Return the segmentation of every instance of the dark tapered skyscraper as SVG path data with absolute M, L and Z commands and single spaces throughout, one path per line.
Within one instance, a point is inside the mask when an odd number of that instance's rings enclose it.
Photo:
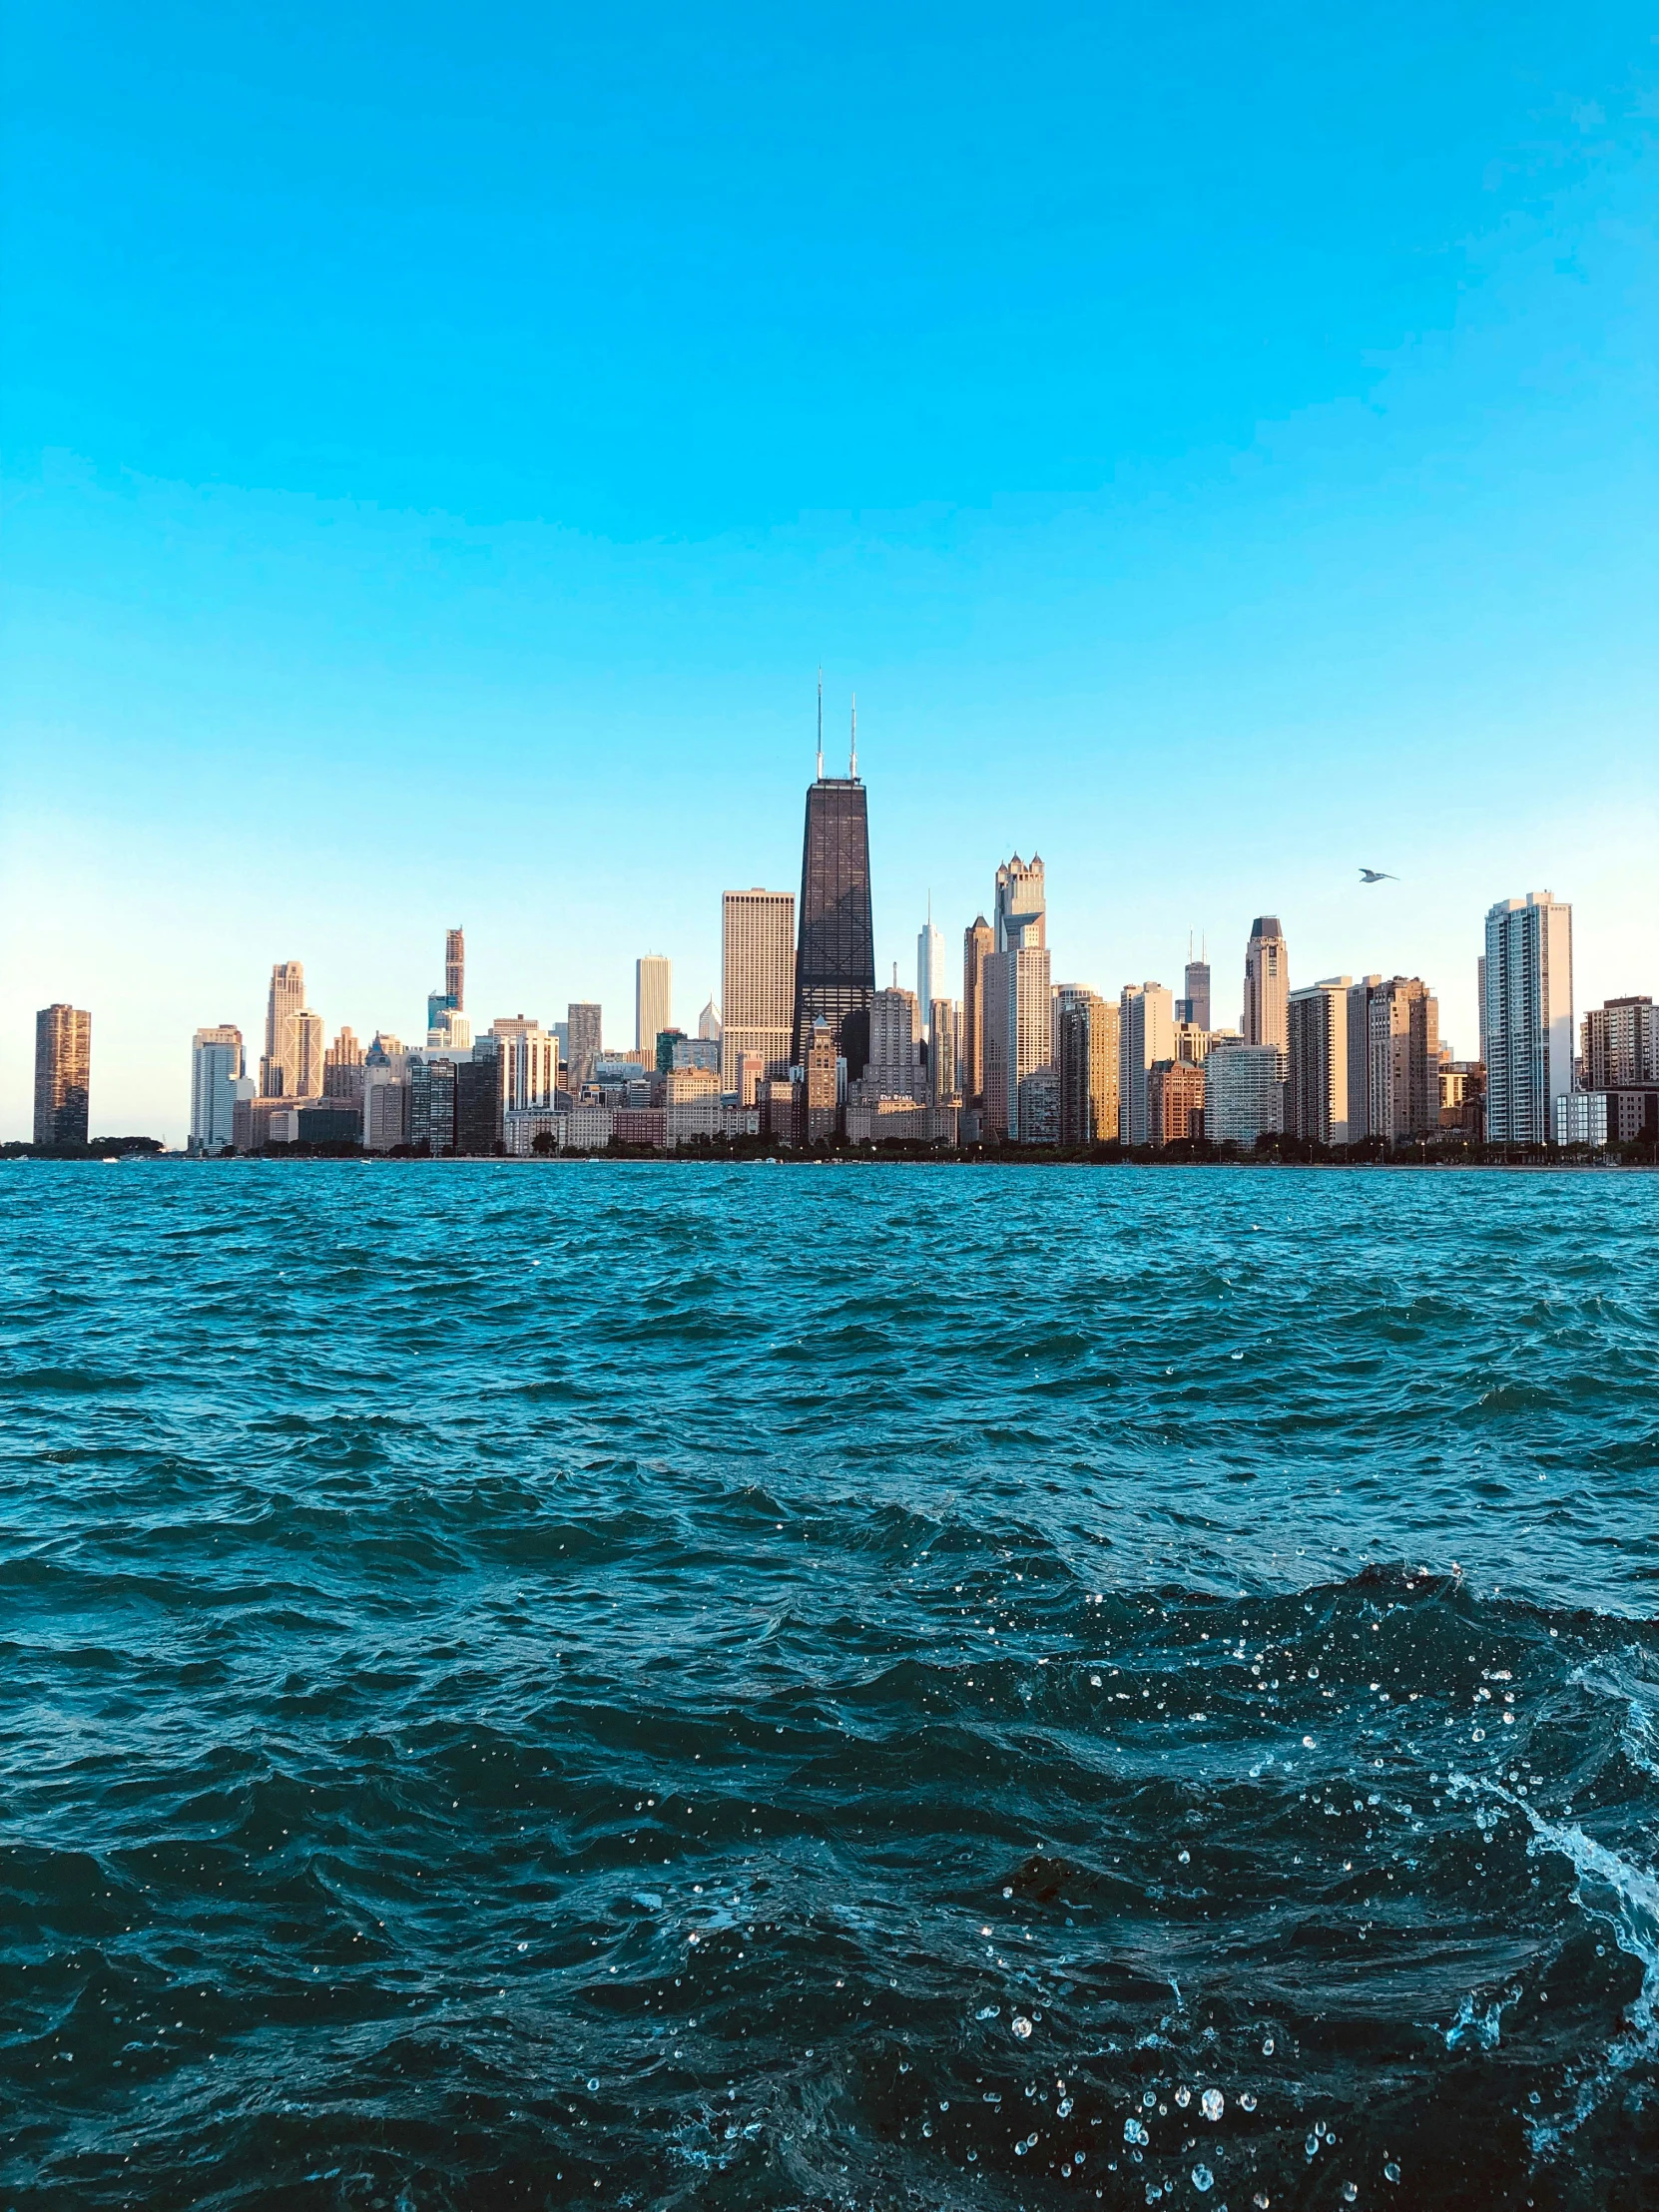
M 848 778 L 828 778 L 823 774 L 822 704 L 818 777 L 807 798 L 792 1040 L 792 1064 L 805 1065 L 814 1024 L 822 1016 L 835 1035 L 837 1054 L 846 1060 L 849 1077 L 860 1074 L 867 1058 L 869 1011 L 874 992 L 873 946 L 865 790 L 856 776 L 855 705 Z

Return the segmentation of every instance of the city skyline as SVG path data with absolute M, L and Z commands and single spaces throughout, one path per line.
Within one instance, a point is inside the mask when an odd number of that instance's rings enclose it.
M 1254 917 L 1243 953 L 1236 1027 L 1227 1020 L 1225 963 L 1219 975 L 1206 955 L 1185 960 L 1178 990 L 1154 981 L 1122 984 L 1117 996 L 1117 1082 L 1123 1142 L 1164 1141 L 1163 1094 L 1152 1097 L 1152 1072 L 1162 1060 L 1187 1061 L 1189 1028 L 1201 1055 L 1205 1023 L 1192 1017 L 1207 1009 L 1218 1033 L 1250 1047 L 1264 1039 L 1283 1055 L 1291 1044 L 1298 1004 L 1338 990 L 1349 1007 L 1347 1052 L 1353 1066 L 1365 1065 L 1356 1098 L 1376 1084 L 1387 1096 L 1389 1079 L 1376 1053 L 1386 1048 L 1367 1039 L 1366 999 L 1391 1003 L 1402 992 L 1428 1007 L 1426 1047 L 1411 1024 L 1410 1071 L 1392 1079 L 1400 1103 L 1370 1123 L 1396 1137 L 1413 1136 L 1434 1126 L 1429 1077 L 1438 1044 L 1449 1061 L 1458 1051 L 1438 1027 L 1440 991 L 1434 981 L 1371 974 L 1355 989 L 1348 974 L 1303 982 L 1291 967 L 1283 924 L 1276 914 Z M 933 959 L 941 959 L 939 1009 L 948 1007 L 958 1045 L 971 1050 L 975 1026 L 1001 1040 L 985 1052 L 978 1102 L 985 1108 L 984 1133 L 992 1140 L 1055 1142 L 1063 1126 L 1081 1126 L 1062 1101 L 1060 1041 L 1062 1014 L 1075 1002 L 1108 1000 L 1098 977 L 1067 984 L 1054 979 L 1049 953 L 1045 867 L 1040 855 L 1025 863 L 1018 853 L 997 865 L 990 901 L 994 925 L 980 913 L 964 934 L 961 973 L 953 974 L 929 893 L 917 957 L 916 982 Z M 714 1060 L 725 1090 L 753 1098 L 756 1078 L 784 1072 L 778 1045 L 798 1042 L 776 1017 L 794 999 L 797 1031 L 803 1028 L 791 927 L 798 922 L 793 894 L 756 888 L 722 893 L 722 978 L 698 1020 L 698 1035 L 717 1039 Z M 1479 1054 L 1502 999 L 1507 966 L 1493 964 L 1506 922 L 1535 929 L 1527 944 L 1548 948 L 1554 938 L 1535 934 L 1539 915 L 1560 917 L 1555 966 L 1566 970 L 1571 1019 L 1549 1005 L 1548 957 L 1542 959 L 1545 1072 L 1538 1076 L 1538 1104 L 1511 1122 L 1517 1141 L 1551 1142 L 1554 1100 L 1569 1089 L 1586 999 L 1574 982 L 1572 905 L 1546 889 L 1498 901 L 1484 916 L 1483 949 L 1475 956 Z M 804 887 L 817 871 L 837 893 L 825 906 L 823 890 L 814 893 L 826 916 L 840 909 L 849 891 L 855 913 L 833 925 L 836 942 L 868 946 L 870 898 L 865 788 L 857 775 L 855 708 L 849 773 L 842 779 L 824 775 L 821 679 L 818 773 L 807 794 Z M 246 1096 L 319 1101 L 331 1086 L 324 1076 L 342 1042 L 362 1056 L 350 1024 L 338 1024 L 334 1047 L 328 1045 L 329 1020 L 308 1006 L 303 960 L 289 959 L 272 963 L 257 1080 L 245 1084 Z M 632 1043 L 624 1042 L 617 1008 L 606 1021 L 602 1001 L 570 1001 L 563 1022 L 544 1016 L 481 1015 L 477 1034 L 494 1037 L 529 1028 L 569 1043 L 574 1087 L 588 1080 L 600 1053 L 619 1057 L 642 1050 L 648 1002 L 664 1031 L 672 1020 L 673 964 L 667 955 L 643 952 L 633 958 Z M 409 1038 L 407 1050 L 472 1046 L 474 1028 L 459 1012 L 464 1002 L 465 936 L 461 926 L 445 929 L 443 989 L 426 994 L 426 1033 Z M 1339 1080 L 1333 1071 L 1321 1100 L 1286 1089 L 1280 1125 L 1289 1133 L 1341 1144 L 1353 1074 Z M 740 998 L 769 997 L 773 1026 L 765 1036 L 732 1035 L 721 1048 L 721 1001 L 734 995 L 734 958 L 739 957 Z M 239 1024 L 198 1024 L 190 1121 L 215 1128 L 229 1104 L 201 1107 L 201 1046 L 237 1036 L 239 1065 L 218 1064 L 219 1078 L 242 1073 Z M 734 937 L 734 914 L 776 912 L 777 950 L 757 954 L 756 920 L 748 920 Z M 1033 1005 L 1020 1007 L 1019 953 L 1039 958 L 1026 984 Z M 887 996 L 870 978 L 855 981 L 850 1004 Z M 1017 1100 L 1027 1068 L 1040 1084 L 1022 1117 Z M 1622 1004 L 1637 1005 L 1641 994 L 1609 994 L 1600 1010 L 1604 1018 Z M 916 1042 L 927 1034 L 929 1005 L 916 1001 Z M 751 1053 L 745 1084 L 735 1081 L 734 1051 Z M 973 1074 L 963 1058 L 962 1098 L 974 1103 Z M 857 801 L 853 816 L 823 815 L 827 799 L 843 813 L 849 797 Z M 551 1102 L 556 1060 L 536 1098 Z M 1322 1015 L 1322 1035 L 1336 1038 L 1338 1015 Z M 39 1128 L 39 1054 L 34 1069 L 34 1124 Z M 899 986 L 897 960 L 892 963 L 894 992 L 916 999 L 908 984 Z M 384 1033 L 404 1048 L 394 1028 L 371 1023 L 370 1034 Z M 858 1042 L 851 1076 L 860 1073 L 863 1045 Z M 792 1055 L 797 1069 L 808 1062 L 807 1050 Z M 978 1008 L 967 1003 L 977 977 Z M 854 949 L 850 957 L 859 969 L 866 955 Z M 830 996 L 845 996 L 842 984 L 832 984 Z M 1475 1057 L 1464 1045 L 1459 1066 Z M 1541 964 L 1534 948 L 1528 973 Z M 830 1027 L 838 1045 L 838 1016 Z M 860 1012 L 860 1040 L 869 1018 Z M 803 1035 L 811 1045 L 811 1014 Z M 939 1096 L 936 1070 L 930 1095 Z
M 996 858 L 1041 849 L 1067 975 L 1179 980 L 1189 930 L 1218 950 L 1269 911 L 1331 971 L 1431 976 L 1459 1048 L 1476 1033 L 1467 945 L 1496 894 L 1545 883 L 1575 904 L 1580 988 L 1599 1002 L 1659 971 L 1659 919 L 1642 856 L 1658 839 L 1649 342 L 1652 47 L 1635 19 L 1509 11 L 1501 31 L 1414 6 L 1379 19 L 1312 17 L 1264 47 L 1237 13 L 1008 19 L 969 10 L 952 39 L 854 10 L 828 43 L 781 21 L 738 37 L 738 71 L 684 19 L 595 23 L 576 47 L 534 17 L 495 55 L 405 41 L 389 88 L 351 40 L 265 41 L 244 21 L 95 8 L 73 65 L 46 12 L 17 19 L 7 84 L 15 336 L 4 385 L 0 801 L 0 1131 L 28 1133 L 28 1024 L 51 1001 L 94 1007 L 114 1118 L 180 1135 L 176 1050 L 207 1015 L 235 1014 L 259 1057 L 260 975 L 299 952 L 314 1007 L 358 1030 L 439 986 L 429 946 L 464 912 L 491 1004 L 625 1007 L 641 949 L 665 953 L 696 1007 L 719 973 L 710 906 L 730 884 L 795 885 L 818 664 L 836 733 L 856 689 L 876 885 L 874 974 L 910 973 L 928 894 L 948 937 L 978 911 Z M 460 112 L 494 118 L 476 163 L 443 157 Z M 845 96 L 839 160 L 794 126 Z M 630 88 L 624 140 L 594 133 L 622 71 Z M 315 191 L 272 196 L 263 148 Z

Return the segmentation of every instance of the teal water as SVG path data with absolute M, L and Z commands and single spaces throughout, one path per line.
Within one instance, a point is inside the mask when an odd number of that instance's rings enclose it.
M 1659 2168 L 1659 1180 L 1634 1176 L 463 1163 L 15 1165 L 0 1185 L 0 2206 L 1649 2206 Z

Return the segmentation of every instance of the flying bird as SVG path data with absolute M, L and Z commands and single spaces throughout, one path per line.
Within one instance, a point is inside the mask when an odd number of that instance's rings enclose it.
M 1372 884 L 1382 880 L 1398 880 L 1398 877 L 1387 872 L 1362 866 L 1359 871 L 1363 882 L 1367 884 Z

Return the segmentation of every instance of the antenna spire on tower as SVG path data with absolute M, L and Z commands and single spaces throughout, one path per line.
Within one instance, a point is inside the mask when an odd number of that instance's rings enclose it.
M 824 776 L 823 732 L 823 672 L 821 664 L 818 674 L 818 749 L 817 770 L 818 780 L 822 783 Z
M 854 693 L 851 700 L 849 780 L 856 782 L 857 778 L 856 734 L 856 702 Z

